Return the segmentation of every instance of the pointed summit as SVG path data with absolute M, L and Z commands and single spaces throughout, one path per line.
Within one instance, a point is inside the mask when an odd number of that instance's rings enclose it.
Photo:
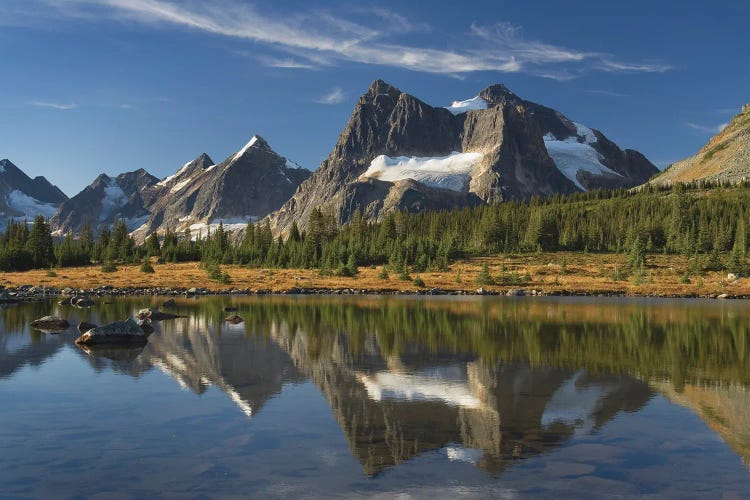
M 276 154 L 264 138 L 258 135 L 253 135 L 249 142 L 232 157 L 230 161 L 235 162 L 248 153 L 255 151 L 262 151 L 271 153 Z

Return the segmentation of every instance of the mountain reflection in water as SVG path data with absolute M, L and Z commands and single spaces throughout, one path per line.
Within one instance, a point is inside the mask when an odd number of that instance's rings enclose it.
M 0 381 L 28 365 L 39 366 L 65 348 L 75 349 L 97 371 L 109 370 L 137 378 L 154 368 L 167 374 L 187 390 L 200 395 L 212 386 L 222 390 L 251 420 L 286 385 L 311 380 L 326 399 L 352 453 L 369 477 L 430 451 L 444 453 L 450 461 L 470 462 L 492 476 L 501 475 L 509 466 L 560 448 L 578 434 L 597 432 L 623 412 L 639 412 L 657 393 L 692 410 L 746 462 L 750 457 L 750 398 L 746 389 L 750 380 L 750 322 L 741 310 L 697 302 L 589 301 L 540 299 L 516 300 L 282 297 L 230 299 L 246 322 L 235 327 L 223 323 L 223 310 L 230 298 L 179 299 L 176 311 L 189 317 L 159 323 L 144 349 L 81 350 L 73 346 L 74 329 L 56 336 L 29 331 L 28 321 L 53 311 L 71 319 L 101 324 L 131 315 L 149 299 L 116 299 L 83 311 L 43 303 L 22 305 L 3 310 L 0 340 Z

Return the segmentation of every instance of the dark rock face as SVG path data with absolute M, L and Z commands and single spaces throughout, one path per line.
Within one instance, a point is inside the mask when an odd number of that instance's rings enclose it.
M 149 201 L 150 218 L 135 234 L 136 238 L 142 239 L 152 232 L 162 234 L 167 230 L 179 232 L 192 227 L 205 228 L 210 224 L 216 224 L 220 221 L 231 224 L 245 224 L 249 221 L 259 220 L 280 207 L 295 191 L 301 182 L 308 178 L 311 173 L 276 153 L 262 137 L 255 136 L 242 149 L 218 165 L 214 165 L 210 158 L 204 154 L 187 164 L 174 175 L 167 178 L 148 189 L 145 196 Z
M 433 107 L 378 79 L 360 99 L 331 154 L 280 209 L 271 215 L 272 226 L 277 233 L 285 233 L 294 221 L 304 228 L 314 208 L 331 208 L 341 222 L 347 222 L 358 208 L 371 219 L 377 220 L 390 211 L 406 209 L 412 211 L 455 208 L 480 203 L 572 192 L 600 187 L 630 187 L 643 183 L 657 171 L 656 167 L 636 151 L 622 151 L 601 133 L 576 124 L 555 110 L 523 100 L 502 85 L 492 85 L 479 94 L 484 109 L 473 109 L 465 112 Z M 463 189 L 416 180 L 407 173 L 400 178 L 383 180 L 367 174 L 372 161 L 381 155 L 394 159 L 398 157 L 443 158 L 454 153 L 478 153 L 479 158 L 468 167 L 467 182 Z M 580 159 L 582 154 L 587 154 L 594 167 Z M 572 159 L 565 155 L 571 149 L 577 152 Z
M 47 217 L 52 216 L 59 205 L 69 198 L 58 188 L 52 184 L 43 176 L 39 176 L 33 179 L 29 177 L 20 169 L 9 160 L 3 158 L 0 162 L 0 220 L 3 228 L 7 219 L 13 217 L 32 221 L 36 215 L 43 215 Z
M 157 183 L 158 179 L 142 169 L 121 174 L 114 178 L 102 174 L 97 177 L 95 181 L 75 196 L 62 204 L 51 222 L 57 234 L 62 235 L 72 231 L 78 234 L 85 223 L 96 233 L 102 228 L 112 226 L 114 222 L 124 218 L 130 232 L 134 230 L 145 222 L 149 214 L 143 195 L 144 191 Z

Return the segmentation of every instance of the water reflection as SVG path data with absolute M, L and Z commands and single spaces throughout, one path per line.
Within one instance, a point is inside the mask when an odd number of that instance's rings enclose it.
M 36 317 L 52 313 L 67 317 L 73 326 L 80 320 L 99 324 L 127 317 L 148 303 L 148 299 L 113 300 L 83 311 L 50 304 L 24 304 L 3 310 L 0 340 L 0 378 L 10 378 L 26 365 L 40 365 L 64 348 L 71 348 L 97 371 L 107 370 L 137 378 L 154 369 L 165 373 L 185 389 L 201 395 L 211 386 L 222 390 L 248 418 L 253 418 L 284 385 L 310 379 L 326 399 L 353 455 L 370 477 L 427 452 L 441 452 L 451 461 L 472 463 L 490 475 L 500 475 L 512 465 L 554 451 L 578 436 L 598 431 L 621 414 L 641 411 L 657 393 L 693 411 L 745 461 L 750 458 L 749 325 L 743 304 L 718 305 L 699 302 L 587 301 L 540 299 L 447 300 L 368 298 L 351 299 L 271 297 L 231 299 L 246 321 L 240 325 L 225 325 L 223 310 L 230 298 L 180 299 L 175 311 L 188 317 L 156 324 L 156 331 L 143 349 L 79 349 L 73 345 L 75 328 L 54 336 L 31 331 L 26 325 Z

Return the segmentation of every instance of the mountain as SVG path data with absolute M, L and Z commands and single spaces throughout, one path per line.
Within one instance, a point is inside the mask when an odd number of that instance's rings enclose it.
M 638 151 L 621 149 L 600 132 L 574 122 L 555 110 L 521 99 L 503 85 L 491 85 L 474 98 L 456 102 L 448 108 L 433 107 L 378 79 L 360 99 L 331 154 L 290 199 L 271 218 L 272 227 L 279 233 L 287 231 L 295 220 L 304 228 L 314 208 L 332 209 L 340 222 L 347 222 L 358 208 L 370 219 L 379 219 L 387 212 L 398 209 L 412 210 L 445 209 L 497 201 L 580 191 L 602 187 L 630 187 L 642 184 L 659 170 Z
M 662 174 L 650 181 L 654 184 L 688 183 L 697 181 L 720 182 L 729 182 L 734 183 L 750 179 L 750 103 L 742 106 L 742 111 L 737 115 L 695 155 L 671 165 Z
M 68 199 L 62 191 L 42 176 L 32 179 L 9 160 L 4 159 L 0 161 L 0 227 L 4 227 L 7 219 L 26 220 L 30 222 L 37 215 L 43 215 L 50 218 L 56 212 L 58 205 Z
M 257 221 L 277 209 L 290 198 L 302 181 L 309 177 L 310 172 L 276 153 L 262 137 L 256 135 L 239 151 L 217 165 L 205 154 L 186 164 L 174 174 L 151 186 L 143 193 L 150 215 L 133 234 L 138 239 L 142 239 L 155 231 L 161 234 L 168 229 L 179 232 L 189 228 L 195 235 L 222 221 L 230 229 L 244 229 L 248 221 Z
M 61 235 L 71 231 L 78 233 L 84 224 L 88 224 L 94 232 L 98 232 L 102 227 L 110 226 L 116 221 L 121 219 L 125 220 L 129 230 L 134 230 L 144 223 L 149 216 L 143 196 L 144 191 L 149 187 L 154 185 L 160 180 L 142 169 L 121 174 L 114 178 L 102 173 L 88 186 L 78 194 L 61 204 L 57 212 L 51 220 L 56 235 Z

